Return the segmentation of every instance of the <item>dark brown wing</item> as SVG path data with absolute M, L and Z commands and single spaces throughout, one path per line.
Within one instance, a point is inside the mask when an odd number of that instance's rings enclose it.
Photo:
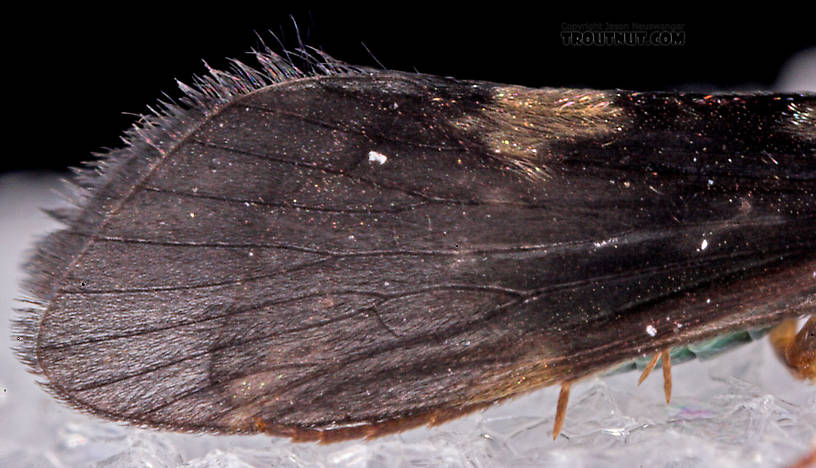
M 32 288 L 44 308 L 23 324 L 24 357 L 61 399 L 104 417 L 175 429 L 283 434 L 301 440 L 369 436 L 440 421 L 526 391 L 596 372 L 628 359 L 737 328 L 766 324 L 813 308 L 816 297 L 816 123 L 813 96 L 747 95 L 714 96 L 569 90 L 536 90 L 392 72 L 352 72 L 286 80 L 241 96 L 228 96 L 214 109 L 177 115 L 184 131 L 148 132 L 138 145 L 113 155 L 80 214 L 43 245 L 34 262 Z

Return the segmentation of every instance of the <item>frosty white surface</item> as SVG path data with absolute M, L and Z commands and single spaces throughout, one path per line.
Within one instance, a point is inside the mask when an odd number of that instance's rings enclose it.
M 17 175 L 0 177 L 0 310 L 4 311 L 0 324 L 0 466 L 134 466 L 239 467 L 262 466 L 514 466 L 638 466 L 729 467 L 776 466 L 789 464 L 816 443 L 816 389 L 792 378 L 772 353 L 767 340 L 761 340 L 705 362 L 695 361 L 673 367 L 674 389 L 671 405 L 665 405 L 660 372 L 638 387 L 636 373 L 624 373 L 600 379 L 590 379 L 573 385 L 563 436 L 553 443 L 551 435 L 558 388 L 549 388 L 432 429 L 423 428 L 371 441 L 355 441 L 325 446 L 313 444 L 291 444 L 288 440 L 261 436 L 223 436 L 180 434 L 141 429 L 100 420 L 64 407 L 39 388 L 10 351 L 9 318 L 15 299 L 20 297 L 21 264 L 34 239 L 57 227 L 38 208 L 54 206 L 55 197 L 50 189 L 59 186 L 54 176 Z M 811 73 L 810 80 L 783 75 L 777 87 L 784 90 L 816 89 L 816 51 L 800 54 L 810 63 L 801 69 Z

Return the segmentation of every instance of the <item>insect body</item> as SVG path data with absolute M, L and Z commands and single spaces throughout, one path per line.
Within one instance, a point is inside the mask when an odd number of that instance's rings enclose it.
M 61 216 L 67 227 L 44 240 L 31 263 L 29 289 L 39 305 L 19 320 L 20 355 L 60 400 L 100 416 L 163 428 L 226 433 L 264 432 L 300 440 L 328 441 L 390 433 L 423 424 L 435 424 L 547 385 L 563 385 L 558 421 L 562 421 L 570 382 L 645 356 L 668 355 L 666 350 L 740 330 L 760 328 L 815 311 L 816 301 L 816 96 L 800 94 L 697 94 L 526 88 L 346 66 L 326 58 L 313 62 L 315 73 L 302 73 L 279 56 L 259 53 L 260 71 L 239 65 L 234 75 L 215 71 L 196 88 L 184 87 L 188 97 L 130 132 L 130 146 L 110 153 L 101 165 L 78 174 L 84 197 L 77 209 Z M 781 353 L 796 371 L 812 379 L 814 363 L 813 319 L 799 334 L 790 327 L 774 335 Z

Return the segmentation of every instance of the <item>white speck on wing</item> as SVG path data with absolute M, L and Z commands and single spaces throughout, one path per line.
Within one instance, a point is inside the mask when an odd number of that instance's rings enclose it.
M 370 162 L 376 162 L 380 164 L 381 165 L 385 164 L 388 158 L 384 155 L 375 151 L 369 151 L 368 156 L 369 163 Z

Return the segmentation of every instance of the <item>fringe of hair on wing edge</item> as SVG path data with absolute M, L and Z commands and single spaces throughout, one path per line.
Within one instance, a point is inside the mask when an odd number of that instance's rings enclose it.
M 261 49 L 251 51 L 258 64 L 254 67 L 231 58 L 228 71 L 214 69 L 204 62 L 207 72 L 204 76 L 193 76 L 191 86 L 177 80 L 177 84 L 183 95 L 177 101 L 165 96 L 125 132 L 122 138 L 125 147 L 91 155 L 96 159 L 83 163 L 83 167 L 72 168 L 73 177 L 65 181 L 66 191 L 62 196 L 71 206 L 45 211 L 48 215 L 65 226 L 37 242 L 24 265 L 26 276 L 22 285 L 23 297 L 17 301 L 27 305 L 16 309 L 11 328 L 14 355 L 35 375 L 43 375 L 36 353 L 38 331 L 45 311 L 58 292 L 71 265 L 86 247 L 86 241 L 101 228 L 106 213 L 140 180 L 181 140 L 235 99 L 267 86 L 314 76 L 369 73 L 373 70 L 344 63 L 316 49 L 303 46 L 279 54 L 262 43 Z M 39 382 L 49 393 L 66 402 L 68 397 L 48 382 Z

